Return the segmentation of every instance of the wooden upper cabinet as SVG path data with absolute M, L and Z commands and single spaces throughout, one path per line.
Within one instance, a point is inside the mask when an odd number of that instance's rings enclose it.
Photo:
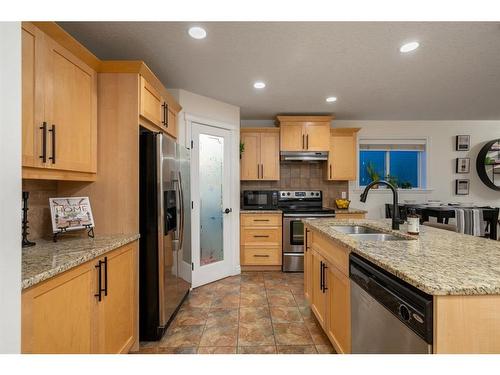
M 141 75 L 140 80 L 140 116 L 149 121 L 158 127 L 162 126 L 165 116 L 162 98 L 160 93 L 143 77 Z
M 258 180 L 260 177 L 260 133 L 256 132 L 245 132 L 241 131 L 240 141 L 244 146 L 244 150 L 241 156 L 240 173 L 240 180 Z
M 330 136 L 330 145 L 328 161 L 324 175 L 326 180 L 342 180 L 346 181 L 351 180 L 355 180 L 357 175 L 357 134 L 360 129 L 358 128 L 337 128 L 331 129 Z
M 329 133 L 332 116 L 276 116 L 280 126 L 280 151 L 329 151 Z
M 279 152 L 280 142 L 279 129 L 273 128 L 253 128 L 251 129 L 241 129 L 241 141 L 244 145 L 244 150 L 241 157 L 240 176 L 241 180 L 280 180 Z
M 94 70 L 31 23 L 22 23 L 22 115 L 23 133 L 22 154 L 23 178 L 71 180 L 94 180 L 97 168 L 97 75 Z
M 41 137 L 38 128 L 42 126 L 44 119 L 43 107 L 42 84 L 39 79 L 43 76 L 39 72 L 42 66 L 42 59 L 36 55 L 43 45 L 43 33 L 31 24 L 25 23 L 22 27 L 22 166 L 31 167 L 35 167 L 42 164 L 39 155 Z
M 177 113 L 171 106 L 168 106 L 168 104 L 165 100 L 165 104 L 167 104 L 166 117 L 167 115 L 166 122 L 166 130 L 167 134 L 168 134 L 174 138 L 177 138 L 178 134 L 177 125 L 178 118 Z
M 284 122 L 280 124 L 280 151 L 303 151 L 305 148 L 305 142 L 304 127 L 302 123 Z
M 96 72 L 51 39 L 47 38 L 46 48 L 47 58 L 44 72 L 44 106 L 48 129 L 48 155 L 49 165 L 53 168 L 65 170 L 96 173 L 97 133 L 97 76 Z

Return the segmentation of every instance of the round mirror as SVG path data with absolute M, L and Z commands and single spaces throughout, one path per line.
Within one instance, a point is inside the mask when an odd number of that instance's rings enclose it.
M 477 173 L 484 184 L 492 189 L 500 191 L 500 138 L 489 142 L 480 150 L 476 162 Z

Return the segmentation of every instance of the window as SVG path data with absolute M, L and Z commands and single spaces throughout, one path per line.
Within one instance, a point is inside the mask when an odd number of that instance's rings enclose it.
M 365 186 L 375 179 L 384 179 L 396 184 L 400 188 L 426 188 L 426 140 L 360 140 L 359 151 L 359 183 L 360 187 Z

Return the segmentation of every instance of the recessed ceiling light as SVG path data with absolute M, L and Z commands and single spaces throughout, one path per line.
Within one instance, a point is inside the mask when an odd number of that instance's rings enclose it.
M 197 26 L 195 26 L 190 28 L 189 28 L 188 32 L 191 37 L 195 39 L 204 39 L 207 35 L 207 34 L 206 30 L 201 27 Z
M 404 44 L 400 48 L 400 52 L 403 53 L 407 53 L 415 50 L 419 47 L 419 43 L 415 41 Z
M 258 81 L 253 84 L 254 88 L 258 89 L 262 89 L 266 87 L 266 84 L 265 83 L 261 81 Z
M 327 97 L 326 100 L 326 102 L 330 103 L 335 102 L 337 101 L 337 97 L 331 96 L 332 97 Z

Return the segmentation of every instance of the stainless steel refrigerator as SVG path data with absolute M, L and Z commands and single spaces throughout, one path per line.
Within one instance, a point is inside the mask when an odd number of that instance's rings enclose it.
M 139 277 L 140 281 L 139 293 L 140 305 L 139 311 L 140 329 L 140 339 L 148 341 L 159 340 L 182 302 L 189 292 L 191 285 L 191 230 L 190 165 L 189 150 L 164 135 L 141 128 L 140 139 L 140 263 Z

